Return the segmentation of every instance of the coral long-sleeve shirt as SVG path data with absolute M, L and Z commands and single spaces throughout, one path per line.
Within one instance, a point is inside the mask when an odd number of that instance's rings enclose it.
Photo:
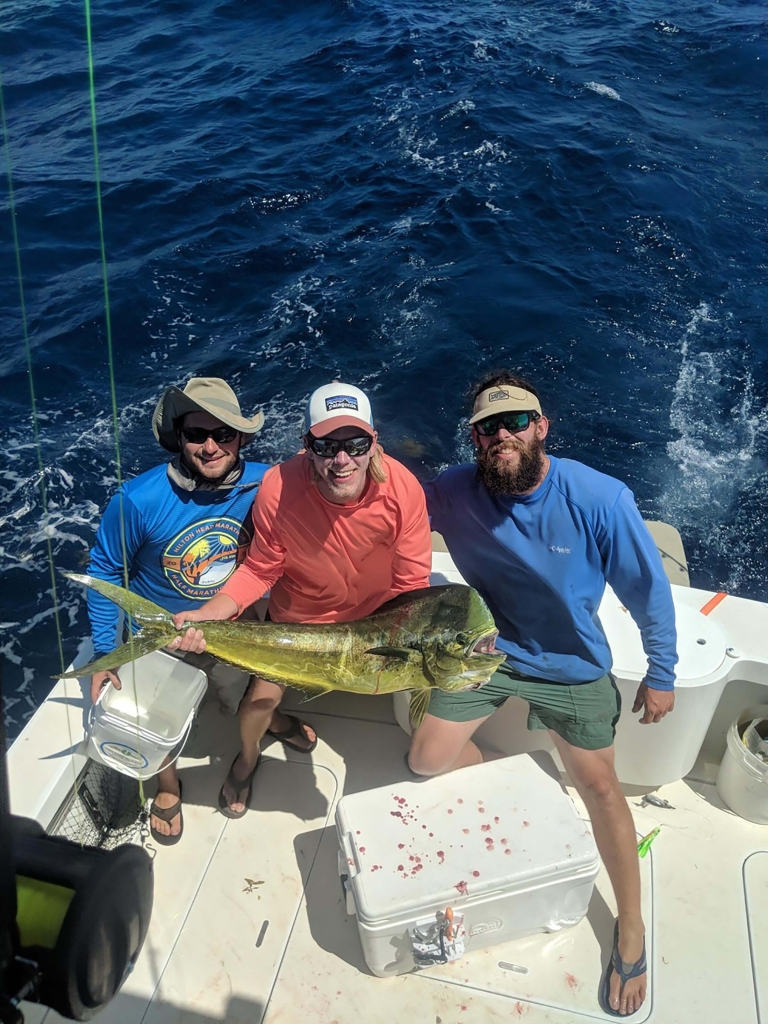
M 348 621 L 368 615 L 397 594 L 428 586 L 431 566 L 431 537 L 423 490 L 414 476 L 396 460 L 383 456 L 387 479 L 380 484 L 370 480 L 358 503 L 340 506 L 325 499 L 315 485 L 309 458 L 303 453 L 266 472 L 252 509 L 254 535 L 245 559 L 221 591 L 236 602 L 239 614 L 270 589 L 269 615 L 276 622 L 327 622 Z

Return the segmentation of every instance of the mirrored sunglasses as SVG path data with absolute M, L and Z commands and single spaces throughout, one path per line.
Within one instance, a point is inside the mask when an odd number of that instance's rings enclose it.
M 185 427 L 181 428 L 180 432 L 190 443 L 197 444 L 204 444 L 210 436 L 216 444 L 231 443 L 237 436 L 239 432 L 228 426 L 222 426 L 210 429 L 199 427 Z
M 350 457 L 358 457 L 366 454 L 371 448 L 373 444 L 373 437 L 369 435 L 355 437 L 342 441 L 326 438 L 316 438 L 309 434 L 306 438 L 307 447 L 315 454 L 323 458 L 335 458 L 342 448 Z
M 494 436 L 502 426 L 510 433 L 515 433 L 523 431 L 528 427 L 532 420 L 538 419 L 538 414 L 534 412 L 523 411 L 521 412 L 509 412 L 497 414 L 476 422 L 474 425 L 480 435 L 487 436 Z

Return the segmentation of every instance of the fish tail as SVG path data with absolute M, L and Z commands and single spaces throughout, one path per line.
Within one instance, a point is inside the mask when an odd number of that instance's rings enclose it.
M 88 575 L 71 573 L 64 573 L 65 577 L 83 585 L 97 592 L 110 600 L 143 625 L 147 622 L 158 623 L 169 623 L 173 629 L 173 619 L 171 613 L 149 600 L 124 588 L 108 582 Z
M 97 672 L 110 670 L 121 666 L 144 655 L 151 653 L 164 647 L 178 634 L 174 628 L 170 630 L 159 630 L 143 631 L 137 634 L 126 644 L 86 665 L 53 678 L 75 678 L 91 675 Z
M 84 666 L 65 674 L 59 678 L 74 678 L 112 669 L 166 646 L 178 634 L 171 614 L 153 602 L 112 583 L 83 574 L 64 573 L 65 577 L 92 589 L 116 604 L 143 627 L 130 642 Z

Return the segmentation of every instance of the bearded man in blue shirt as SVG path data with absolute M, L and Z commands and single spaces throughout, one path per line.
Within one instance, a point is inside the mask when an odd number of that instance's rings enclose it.
M 453 694 L 434 692 L 426 718 L 413 737 L 408 761 L 414 773 L 430 776 L 481 762 L 484 756 L 471 738 L 476 730 L 509 696 L 518 695 L 530 703 L 529 728 L 548 729 L 568 773 L 589 812 L 596 842 L 612 883 L 618 906 L 613 955 L 601 989 L 602 1008 L 615 1017 L 633 1014 L 646 998 L 647 973 L 635 826 L 614 770 L 613 740 L 621 708 L 619 692 L 610 673 L 612 656 L 597 614 L 607 581 L 639 626 L 649 668 L 633 703 L 644 724 L 656 723 L 674 708 L 676 637 L 673 601 L 659 553 L 625 484 L 575 461 L 546 455 L 545 442 L 549 427 L 536 388 L 507 369 L 492 374 L 473 388 L 472 435 L 478 463 L 453 467 L 425 486 L 432 527 L 442 535 L 462 577 L 485 597 L 500 631 L 497 645 L 508 657 L 488 684 L 478 690 Z

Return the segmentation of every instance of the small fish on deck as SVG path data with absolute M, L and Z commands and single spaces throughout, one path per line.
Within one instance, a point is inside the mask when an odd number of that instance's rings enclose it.
M 668 809 L 676 809 L 673 805 L 666 800 L 657 796 L 652 793 L 648 793 L 643 796 L 637 806 L 643 808 L 649 805 L 659 808 Z

